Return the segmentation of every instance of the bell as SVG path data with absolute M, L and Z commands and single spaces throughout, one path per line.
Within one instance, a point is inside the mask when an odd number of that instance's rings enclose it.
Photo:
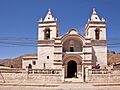
M 47 31 L 46 34 L 49 34 L 49 31 Z

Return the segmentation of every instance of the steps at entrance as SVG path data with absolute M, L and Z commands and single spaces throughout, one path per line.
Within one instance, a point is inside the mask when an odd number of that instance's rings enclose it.
M 82 79 L 80 78 L 65 78 L 65 82 L 82 82 Z

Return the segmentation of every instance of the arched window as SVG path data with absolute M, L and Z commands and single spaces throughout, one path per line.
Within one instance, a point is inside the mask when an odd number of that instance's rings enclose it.
M 70 38 L 66 40 L 65 41 L 63 44 L 63 52 L 82 52 L 82 47 L 83 45 L 81 40 L 77 38 L 73 37 L 71 38 Z
M 50 39 L 50 28 L 45 28 L 44 35 L 44 39 Z
M 101 30 L 97 29 L 95 31 L 95 39 L 98 40 L 99 40 L 100 35 L 100 31 Z

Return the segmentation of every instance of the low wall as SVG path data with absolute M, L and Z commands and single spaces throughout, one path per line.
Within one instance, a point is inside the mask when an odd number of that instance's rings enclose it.
M 89 75 L 87 81 L 88 82 L 95 82 L 100 83 L 98 82 L 103 83 L 120 83 L 120 75 Z
M 2 73 L 2 77 L 0 74 L 0 82 L 5 82 L 3 81 L 11 83 L 9 82 L 20 82 L 18 83 L 23 82 L 40 82 L 38 83 L 43 82 L 61 82 L 62 80 L 61 76 L 62 77 L 61 75 L 53 75 L 43 74 L 45 75 L 39 74 L 33 74 L 19 73 Z
M 61 82 L 65 81 L 64 80 L 64 78 L 61 70 L 44 70 L 36 69 L 30 70 L 30 72 L 23 70 L 19 69 L 21 70 L 15 69 L 12 69 L 8 70 L 0 70 L 0 83 L 4 82 L 11 83 L 15 82 L 16 84 L 16 82 L 19 83 L 25 82 L 30 83 L 28 82 L 35 83 L 33 82 L 43 83 L 45 82 L 50 83 L 55 82 L 53 83 L 58 82 L 56 83 Z M 107 69 L 91 70 L 92 69 L 88 70 L 88 74 L 84 75 L 86 76 L 85 79 L 86 82 L 92 82 L 96 83 L 94 82 L 101 83 L 120 83 L 120 69 L 113 69 L 109 70 Z
M 109 70 L 105 69 L 106 70 L 95 70 L 97 71 L 93 70 L 92 73 L 90 69 L 88 72 L 88 74 L 86 82 L 91 82 L 104 83 L 120 83 L 120 69 L 115 69 L 117 70 L 113 69 Z
M 52 72 L 53 70 L 52 71 L 48 70 L 32 70 L 32 73 L 30 70 L 30 72 L 23 70 L 21 73 L 21 69 L 19 73 L 19 69 L 16 73 L 15 70 L 11 71 L 12 70 L 1 70 L 0 75 L 0 82 L 5 82 L 10 83 L 15 82 L 19 83 L 24 82 L 33 82 L 31 83 L 36 82 L 42 83 L 45 82 L 62 82 L 62 75 L 60 70 L 59 73 L 56 69 L 56 72 L 54 69 L 54 72 Z

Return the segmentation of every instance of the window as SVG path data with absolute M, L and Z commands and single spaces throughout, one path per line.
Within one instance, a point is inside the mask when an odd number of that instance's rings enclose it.
M 44 35 L 44 39 L 50 39 L 50 28 L 45 28 Z
M 95 31 L 95 39 L 98 40 L 99 40 L 99 37 L 100 31 L 101 30 L 97 29 Z
M 74 52 L 74 47 L 70 47 L 70 52 Z
M 32 61 L 33 65 L 36 65 L 36 61 Z
M 49 59 L 49 56 L 47 56 L 47 59 Z

